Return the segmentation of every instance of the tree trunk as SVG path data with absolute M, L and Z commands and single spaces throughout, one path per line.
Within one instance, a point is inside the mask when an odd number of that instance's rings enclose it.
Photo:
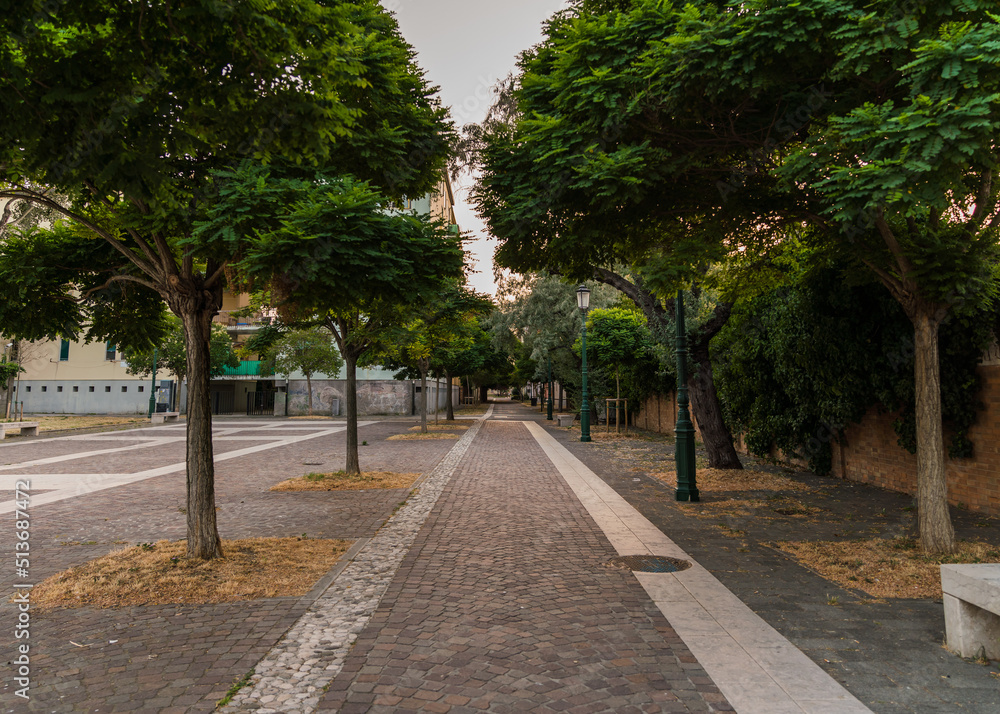
M 922 305 L 915 308 L 911 317 L 915 332 L 915 371 L 918 520 L 922 548 L 928 553 L 953 553 L 957 547 L 949 510 L 944 458 L 944 448 L 941 409 L 940 367 L 938 348 L 938 334 L 940 322 L 931 307 Z
M 439 424 L 438 423 L 438 418 L 440 403 L 439 405 L 440 385 L 440 377 L 436 375 L 435 382 L 435 400 L 434 409 L 435 425 Z
M 427 433 L 427 381 L 426 379 L 428 367 L 425 360 L 418 360 L 418 366 L 421 377 L 421 392 L 422 396 L 421 405 L 421 433 Z
M 313 396 L 311 388 L 311 376 L 310 372 L 305 374 L 307 381 L 307 396 L 308 412 L 309 416 L 313 416 Z
M 342 355 L 345 361 L 346 377 L 345 405 L 347 425 L 346 434 L 346 462 L 345 469 L 348 474 L 360 474 L 358 435 L 356 365 L 358 357 L 348 348 Z
M 737 470 L 743 467 L 734 446 L 732 435 L 724 421 L 721 408 L 715 386 L 707 339 L 703 339 L 691 344 L 690 353 L 694 367 L 693 373 L 689 381 L 689 394 L 692 408 L 708 458 L 708 468 Z
M 446 388 L 446 420 L 450 421 L 454 421 L 455 419 L 453 403 L 453 391 L 452 378 L 450 372 L 446 370 L 445 373 L 445 377 L 447 385 Z
M 184 327 L 187 351 L 187 377 L 188 383 L 186 425 L 187 509 L 187 557 L 207 560 L 223 556 L 220 537 L 217 528 L 214 486 L 214 461 L 212 437 L 212 420 L 210 396 L 210 353 L 209 342 L 212 319 L 215 309 L 202 307 L 180 315 Z
M 488 400 L 488 388 L 485 386 L 479 386 L 479 404 L 486 403 Z

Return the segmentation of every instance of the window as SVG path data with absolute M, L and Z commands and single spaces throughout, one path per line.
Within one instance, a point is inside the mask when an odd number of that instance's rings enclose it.
M 62 339 L 60 346 L 59 361 L 68 361 L 69 355 L 70 342 L 66 339 Z
M 95 386 L 91 385 L 88 389 L 89 392 L 94 392 L 95 390 Z
M 42 392 L 47 392 L 47 386 L 42 386 L 41 389 Z
M 79 387 L 77 386 L 73 386 L 72 392 L 77 392 L 79 391 Z
M 31 392 L 31 386 L 26 386 L 25 391 L 27 392 Z
M 105 392 L 111 392 L 111 387 L 112 386 L 109 385 L 105 386 Z
M 126 386 L 122 386 L 121 388 L 121 392 L 124 393 L 126 393 L 128 389 L 128 387 Z
M 57 386 L 57 392 L 61 392 L 60 393 L 63 391 L 63 387 L 61 386 Z
M 115 361 L 116 357 L 116 346 L 109 342 L 106 342 L 106 361 Z
M 140 385 L 139 387 L 138 385 L 138 391 L 139 393 L 143 393 L 144 391 L 144 386 Z

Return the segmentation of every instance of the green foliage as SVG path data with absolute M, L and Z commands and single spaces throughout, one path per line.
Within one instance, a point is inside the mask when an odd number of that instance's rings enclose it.
M 25 371 L 21 366 L 21 365 L 15 362 L 5 362 L 0 362 L 0 384 L 5 388 L 9 381 L 21 373 Z
M 581 361 L 572 348 L 581 333 L 582 315 L 577 305 L 576 286 L 556 276 L 543 273 L 534 273 L 507 278 L 501 285 L 499 308 L 487 318 L 487 324 L 497 348 L 505 351 L 514 362 L 515 368 L 511 378 L 514 384 L 545 381 L 550 362 L 553 378 L 572 394 L 579 392 L 581 380 Z M 617 291 L 605 285 L 588 282 L 591 293 L 591 309 L 611 307 L 619 297 Z
M 623 397 L 629 400 L 630 412 L 637 412 L 643 399 L 649 396 L 651 383 L 655 383 L 659 364 L 653 339 L 642 315 L 633 309 L 616 308 L 591 310 L 588 315 L 587 330 L 588 368 L 596 378 L 601 371 L 611 390 L 603 392 L 604 397 Z M 578 340 L 573 349 L 579 351 L 581 345 Z M 602 396 L 595 386 L 594 395 Z
M 50 230 L 35 228 L 10 231 L 0 246 L 0 322 L 6 335 L 33 341 L 48 338 L 65 337 L 75 339 L 82 336 L 86 341 L 109 341 L 124 348 L 145 349 L 163 337 L 167 327 L 165 307 L 159 296 L 129 281 L 107 282 L 109 276 L 115 274 L 135 276 L 136 272 L 120 254 L 103 241 L 81 234 L 80 230 L 65 222 L 59 222 Z
M 348 176 L 325 172 L 301 173 L 285 167 L 264 167 L 248 161 L 234 170 L 218 172 L 219 197 L 193 238 L 223 255 L 241 252 L 243 258 L 234 266 L 242 281 L 259 288 L 268 287 L 277 306 L 289 301 L 308 314 L 309 308 L 348 311 L 377 300 L 403 303 L 432 295 L 443 280 L 463 273 L 461 237 L 424 217 L 387 211 L 390 199 L 371 185 Z
M 318 328 L 295 330 L 289 332 L 272 346 L 272 356 L 275 373 L 287 376 L 296 371 L 300 371 L 309 378 L 318 373 L 334 376 L 338 375 L 343 365 L 343 361 L 328 332 Z
M 157 371 L 173 374 L 180 381 L 186 380 L 188 371 L 187 354 L 183 324 L 176 317 L 168 316 L 166 333 L 155 345 Z M 233 342 L 224 326 L 216 323 L 212 325 L 212 329 L 209 343 L 210 355 L 210 372 L 212 377 L 223 375 L 225 367 L 234 368 L 239 366 L 240 361 L 233 347 Z M 127 373 L 141 377 L 152 376 L 153 368 L 153 349 L 136 350 L 124 347 L 122 357 L 127 365 Z
M 831 444 L 849 424 L 857 423 L 872 407 L 901 413 L 894 424 L 900 445 L 912 452 L 916 449 L 913 370 L 914 350 L 912 326 L 898 303 L 877 283 L 852 284 L 844 280 L 844 264 L 807 268 L 789 275 L 789 283 L 740 305 L 712 348 L 716 381 L 728 423 L 735 431 L 742 432 L 750 450 L 764 456 L 773 447 L 806 457 L 814 471 L 825 474 L 831 467 Z M 966 435 L 981 405 L 977 401 L 979 382 L 975 372 L 979 357 L 991 339 L 995 307 L 991 304 L 974 310 L 968 318 L 950 320 L 941 329 L 941 361 L 943 416 L 950 428 L 952 457 L 971 456 L 973 448 Z

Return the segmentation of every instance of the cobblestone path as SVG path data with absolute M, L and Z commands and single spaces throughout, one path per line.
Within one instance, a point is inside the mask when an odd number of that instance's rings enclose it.
M 415 540 L 369 625 L 362 631 L 341 672 L 319 704 L 319 710 L 349 712 L 549 712 L 643 712 L 732 711 L 730 707 L 631 573 L 604 566 L 616 554 L 522 424 L 488 421 L 465 456 Z

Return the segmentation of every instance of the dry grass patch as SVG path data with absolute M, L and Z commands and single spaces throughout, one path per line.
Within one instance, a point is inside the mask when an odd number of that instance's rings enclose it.
M 387 440 L 415 440 L 456 439 L 460 437 L 456 434 L 451 433 L 433 432 L 430 431 L 426 433 L 410 433 L 398 434 L 388 437 Z
M 136 424 L 149 424 L 149 419 L 144 416 L 123 417 L 111 416 L 85 416 L 68 415 L 64 416 L 29 416 L 23 420 L 38 422 L 40 432 L 57 430 L 91 428 L 106 426 L 118 426 Z
M 118 550 L 50 577 L 31 590 L 32 605 L 42 607 L 74 607 L 119 608 L 139 605 L 219 603 L 277 597 L 293 597 L 305 595 L 321 577 L 326 574 L 351 545 L 352 541 L 300 538 L 255 538 L 223 541 L 224 558 L 208 561 L 190 560 L 185 557 L 186 543 L 162 540 L 154 544 L 147 543 Z
M 362 472 L 358 474 L 350 474 L 344 471 L 329 473 L 311 473 L 299 478 L 288 479 L 272 487 L 270 491 L 319 491 L 410 488 L 421 475 L 420 473 L 374 472 Z
M 738 470 L 729 470 L 705 468 L 697 470 L 696 477 L 697 486 L 700 491 L 713 492 L 776 491 L 810 491 L 808 486 L 788 477 L 770 472 L 750 469 Z M 656 478 L 676 488 L 676 470 L 664 470 L 650 474 Z
M 791 555 L 804 566 L 845 588 L 860 590 L 875 598 L 911 598 L 938 599 L 942 597 L 939 564 L 994 562 L 1000 561 L 1000 547 L 977 541 L 959 541 L 959 553 L 951 555 L 929 555 L 921 552 L 916 541 L 907 538 L 887 539 L 874 538 L 869 540 L 806 542 L 781 542 L 774 544 L 776 548 Z
M 458 425 L 453 423 L 433 424 L 429 424 L 427 428 L 430 431 L 437 431 L 454 430 L 463 431 L 471 428 L 467 425 Z M 419 432 L 421 428 L 420 425 L 409 428 L 409 432 Z

